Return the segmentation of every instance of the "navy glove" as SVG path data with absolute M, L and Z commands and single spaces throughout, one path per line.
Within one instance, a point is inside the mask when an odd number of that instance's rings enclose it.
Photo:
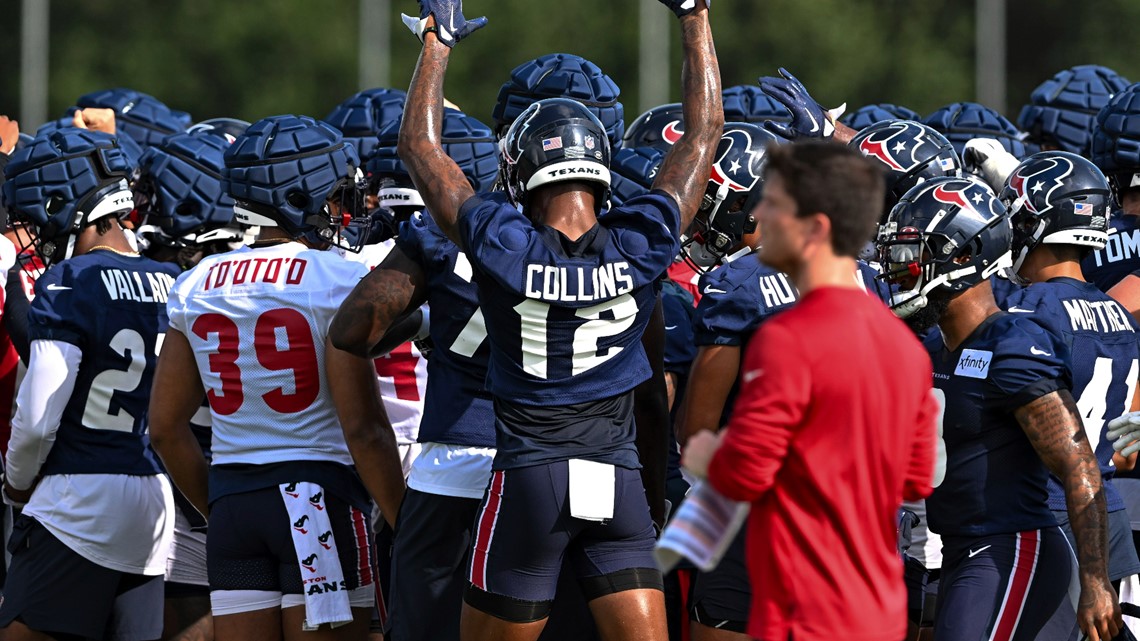
M 421 11 L 419 19 L 403 14 L 402 19 L 406 26 L 423 42 L 427 32 L 434 31 L 441 42 L 450 48 L 457 42 L 476 30 L 486 25 L 487 21 L 486 16 L 468 20 L 462 14 L 462 0 L 419 0 Z M 428 16 L 435 16 L 435 26 L 431 28 L 426 28 L 426 24 Z
M 682 17 L 691 13 L 697 9 L 697 0 L 659 0 L 672 10 L 678 17 Z M 706 6 L 711 7 L 711 0 L 705 0 Z
M 830 138 L 835 131 L 834 122 L 845 111 L 846 103 L 832 110 L 826 110 L 812 98 L 804 85 L 784 68 L 779 68 L 780 77 L 764 77 L 759 80 L 761 90 L 772 98 L 785 106 L 793 115 L 790 123 L 763 122 L 763 126 L 770 131 L 787 139 L 806 138 Z

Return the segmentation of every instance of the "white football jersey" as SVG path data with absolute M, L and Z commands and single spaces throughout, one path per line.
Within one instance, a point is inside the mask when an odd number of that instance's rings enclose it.
M 259 248 L 247 247 L 206 258 L 193 269 L 181 275 L 170 292 L 168 311 L 171 328 L 184 334 L 192 346 L 211 409 L 213 428 L 212 447 L 214 464 L 264 464 L 292 460 L 321 460 L 352 464 L 328 389 L 324 368 L 325 340 L 331 320 L 347 295 L 368 270 L 363 264 L 344 260 L 334 253 L 312 250 L 295 241 Z
M 427 377 L 427 361 L 413 343 L 405 343 L 386 355 L 375 360 L 375 367 L 378 377 L 382 399 L 399 445 L 410 445 L 417 442 L 420 422 L 423 414 Z M 363 263 L 370 270 L 379 265 L 395 245 L 394 239 L 366 246 L 357 254 L 347 253 L 345 259 Z M 405 472 L 409 469 L 406 465 Z

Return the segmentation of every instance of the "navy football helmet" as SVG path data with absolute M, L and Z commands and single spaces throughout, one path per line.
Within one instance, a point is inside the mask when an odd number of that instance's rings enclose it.
M 366 187 L 355 148 L 332 126 L 305 116 L 281 115 L 263 119 L 255 123 L 225 151 L 224 187 L 234 200 L 237 221 L 242 224 L 279 227 L 294 238 L 314 229 L 321 240 L 355 251 L 360 248 L 347 242 L 341 229 L 365 220 L 365 199 Z M 335 217 L 328 203 L 331 199 L 340 203 L 341 213 Z
M 731 122 L 725 125 L 711 168 L 711 176 L 690 230 L 682 240 L 681 247 L 684 256 L 697 271 L 704 271 L 716 265 L 741 242 L 742 237 L 755 231 L 757 223 L 751 212 L 762 196 L 763 170 L 769 144 L 782 142 L 780 137 L 755 124 Z
M 1040 147 L 1045 146 L 1086 156 L 1091 154 L 1092 140 L 1096 125 L 1096 115 L 1116 94 L 1127 88 L 1130 83 L 1111 69 L 1097 65 L 1081 65 L 1060 71 L 1032 91 L 1029 103 L 1024 106 L 1019 114 L 1017 124 L 1028 136 L 1028 140 Z
M 132 167 L 132 182 L 137 174 L 137 166 L 144 152 L 143 148 L 130 135 L 115 135 L 116 138 L 122 151 L 127 157 Z M 65 117 L 57 120 L 49 121 L 40 126 L 36 134 L 36 138 L 45 133 L 61 130 L 77 129 L 73 124 L 72 117 Z
M 1084 246 L 1093 249 L 1102 249 L 1107 241 L 1108 217 L 1110 212 L 1111 190 L 1102 172 L 1088 160 L 1074 153 L 1055 151 L 1046 151 L 1033 155 L 1021 162 L 1008 178 L 999 198 L 1008 211 L 1013 229 L 1012 247 L 1015 271 L 1020 268 L 1026 256 L 1041 243 Z
M 1140 187 L 1140 82 L 1129 86 L 1112 98 L 1097 114 L 1092 146 L 1092 160 L 1108 178 L 1119 201 L 1125 191 Z
M 246 131 L 250 125 L 250 122 L 234 118 L 220 117 L 205 120 L 192 125 L 187 129 L 188 133 L 212 135 L 223 139 L 229 145 Z
M 926 125 L 911 120 L 895 120 L 876 123 L 862 129 L 848 144 L 857 149 L 865 156 L 879 163 L 885 171 L 886 193 L 884 208 L 884 217 L 905 193 L 915 186 L 927 180 L 940 177 L 958 177 L 961 167 L 959 158 L 949 141 L 941 134 Z
M 169 247 L 187 247 L 217 240 L 235 241 L 241 238 L 239 230 L 233 225 L 234 200 L 223 188 L 224 154 L 229 145 L 225 138 L 201 132 L 174 134 L 146 151 L 140 164 L 140 176 L 135 186 L 136 209 L 143 218 L 137 232 L 141 239 Z
M 652 147 L 666 152 L 682 137 L 684 130 L 683 112 L 681 103 L 671 103 L 652 108 L 639 116 L 626 130 L 623 140 L 623 147 Z M 618 157 L 615 153 L 615 164 Z
M 863 106 L 847 113 L 840 118 L 840 122 L 857 131 L 861 130 L 872 124 L 887 120 L 908 120 L 921 121 L 921 115 L 906 107 L 889 103 L 880 103 Z
M 907 192 L 892 210 L 885 225 L 881 227 L 876 243 L 883 268 L 883 278 L 899 286 L 899 291 L 892 296 L 892 309 L 899 317 L 906 318 L 926 307 L 933 292 L 961 293 L 1011 265 L 1011 227 L 1003 205 L 982 182 L 967 178 L 939 178 L 926 181 Z
M 722 102 L 725 122 L 760 123 L 766 121 L 785 123 L 792 121 L 792 114 L 785 106 L 762 91 L 758 85 L 750 84 L 732 86 L 722 90 Z
M 76 103 L 79 108 L 95 107 L 112 109 L 116 115 L 116 128 L 127 135 L 144 148 L 159 143 L 162 139 L 171 134 L 181 132 L 186 129 L 187 120 L 182 112 L 174 112 L 169 107 L 153 96 L 127 88 L 115 88 L 88 93 L 80 97 Z
M 495 136 L 489 127 L 475 118 L 455 109 L 445 108 L 442 128 L 441 145 L 445 153 L 457 163 L 475 192 L 489 191 L 493 186 L 499 172 L 498 147 Z M 411 206 L 418 209 L 424 206 L 423 200 L 413 184 L 406 168 L 395 151 L 402 119 L 398 119 L 387 125 L 378 137 L 378 145 L 365 163 L 371 189 L 379 196 L 379 206 L 393 208 Z
M 402 115 L 407 93 L 398 89 L 374 88 L 359 92 L 348 98 L 330 112 L 323 120 L 341 131 L 346 140 L 354 144 L 361 159 L 367 158 L 377 145 L 377 135 Z
M 134 167 L 113 135 L 70 127 L 38 134 L 31 144 L 14 154 L 5 170 L 6 180 L 2 186 L 3 203 L 12 218 L 32 226 L 31 243 L 46 266 L 72 257 L 78 232 L 88 225 L 108 216 L 121 217 L 134 209 L 134 199 L 127 183 Z
M 492 116 L 496 135 L 502 137 L 514 121 L 536 101 L 549 98 L 566 98 L 576 100 L 585 106 L 602 122 L 612 150 L 621 147 L 624 128 L 624 108 L 619 100 L 620 90 L 616 83 L 595 64 L 577 55 L 560 53 L 545 55 L 524 63 L 514 69 L 509 80 L 500 89 Z
M 500 183 L 504 186 L 511 201 L 518 206 L 526 207 L 528 193 L 537 187 L 561 181 L 585 181 L 594 183 L 600 188 L 595 203 L 600 209 L 608 199 L 610 180 L 610 148 L 606 129 L 591 110 L 575 100 L 553 98 L 535 102 L 516 119 L 500 142 Z
M 611 164 L 611 207 L 619 206 L 630 199 L 646 193 L 650 190 L 666 152 L 653 147 L 627 147 L 618 150 L 614 155 Z
M 947 105 L 929 114 L 922 122 L 943 134 L 952 144 L 956 153 L 961 157 L 966 143 L 973 138 L 991 138 L 997 140 L 1007 152 L 1020 159 L 1028 155 L 1024 142 L 1025 135 L 1011 122 L 995 110 L 975 102 L 960 102 Z

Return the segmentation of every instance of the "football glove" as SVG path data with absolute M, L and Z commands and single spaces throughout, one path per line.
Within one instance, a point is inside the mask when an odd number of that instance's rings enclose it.
M 1123 456 L 1130 456 L 1140 450 L 1140 412 L 1130 412 L 1109 421 L 1106 436 L 1113 441 L 1113 448 Z
M 1005 149 L 998 140 L 990 138 L 975 138 L 966 142 L 962 155 L 963 165 L 967 172 L 979 177 L 997 193 L 1001 192 L 1009 175 L 1016 169 L 1020 161 Z
M 421 11 L 419 19 L 403 14 L 402 19 L 406 26 L 423 42 L 427 32 L 435 32 L 439 41 L 451 48 L 460 40 L 487 24 L 487 18 L 483 17 L 467 20 L 462 14 L 462 0 L 419 0 Z M 426 25 L 428 16 L 435 16 L 435 25 L 429 29 Z
M 846 108 L 846 103 L 828 111 L 812 98 L 804 85 L 784 68 L 779 68 L 780 77 L 763 77 L 758 81 L 762 91 L 785 106 L 792 113 L 792 120 L 788 123 L 764 122 L 763 126 L 770 131 L 787 139 L 806 138 L 830 138 L 835 131 L 834 122 L 842 115 Z
M 682 17 L 691 13 L 697 9 L 697 0 L 659 0 L 665 5 L 671 9 L 678 17 Z M 711 0 L 705 0 L 705 5 L 711 9 Z

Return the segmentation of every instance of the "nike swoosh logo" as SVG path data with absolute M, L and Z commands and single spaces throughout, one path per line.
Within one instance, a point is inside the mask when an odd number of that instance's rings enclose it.
M 1034 310 L 1030 309 L 1025 309 L 1014 306 L 1007 308 L 1007 312 L 1016 313 L 1033 313 Z
M 48 291 L 59 291 L 70 290 L 73 288 L 54 284 L 50 284 L 46 287 Z
M 987 545 L 975 550 L 970 550 L 967 557 L 972 558 L 983 551 L 991 547 L 991 545 Z
M 742 383 L 749 383 L 765 373 L 763 369 L 755 369 L 743 373 L 742 378 Z
M 724 290 L 711 287 L 705 287 L 704 294 L 715 293 L 719 293 L 724 294 L 728 293 Z
M 818 123 L 814 117 L 810 112 L 805 111 L 805 113 L 812 123 L 812 128 L 810 133 L 814 133 L 818 131 L 820 127 Z
M 673 326 L 665 326 L 665 329 L 668 331 L 674 330 L 679 326 L 675 325 Z
M 1045 356 L 1052 356 L 1052 354 L 1044 350 L 1039 349 L 1032 345 L 1029 352 L 1034 355 Z

